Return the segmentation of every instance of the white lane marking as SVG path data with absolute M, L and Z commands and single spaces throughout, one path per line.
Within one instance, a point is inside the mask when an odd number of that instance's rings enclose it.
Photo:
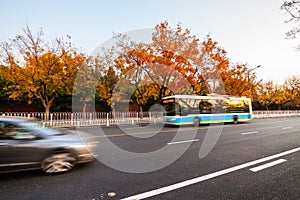
M 246 132 L 240 134 L 242 135 L 246 135 L 259 133 L 258 132 L 258 131 L 254 131 L 250 132 Z
M 249 167 L 254 165 L 274 159 L 290 154 L 300 151 L 300 147 L 293 149 L 280 153 L 270 156 L 253 161 L 236 166 L 229 168 L 216 172 L 184 181 L 178 183 L 150 191 L 139 194 L 125 198 L 121 199 L 122 200 L 136 200 L 148 198 L 157 195 L 161 194 L 181 188 L 204 181 L 210 179 L 230 173 L 235 171 Z
M 288 161 L 284 159 L 280 159 L 260 166 L 253 168 L 250 169 L 250 171 L 255 172 L 271 167 L 282 163 Z
M 294 128 L 291 126 L 290 127 L 286 127 L 280 128 L 283 130 L 290 129 Z
M 199 141 L 199 139 L 196 139 L 192 140 L 180 141 L 167 143 L 167 145 L 177 144 L 188 143 L 192 142 Z

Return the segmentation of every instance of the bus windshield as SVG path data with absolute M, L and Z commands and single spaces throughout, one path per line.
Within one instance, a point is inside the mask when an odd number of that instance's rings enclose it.
M 174 116 L 179 114 L 181 112 L 177 109 L 179 109 L 179 107 L 178 103 L 175 102 L 175 99 L 167 99 L 169 100 L 164 100 L 163 102 L 165 110 L 165 111 L 164 115 L 167 116 Z

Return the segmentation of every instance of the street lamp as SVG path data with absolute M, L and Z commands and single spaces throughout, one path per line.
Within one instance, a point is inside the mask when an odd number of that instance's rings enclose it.
M 251 69 L 247 70 L 247 79 L 249 83 L 250 77 L 250 72 L 256 69 L 261 67 L 261 65 L 259 65 Z
M 248 70 L 247 73 L 247 79 L 249 85 L 250 79 L 250 72 L 256 69 L 261 67 L 261 65 L 259 65 L 253 68 Z M 250 88 L 249 89 L 251 97 L 252 100 L 253 96 L 252 98 L 253 85 L 255 82 L 252 84 L 251 82 L 250 84 Z
M 248 74 L 249 73 L 254 70 L 261 67 L 261 65 L 259 65 L 253 68 L 248 70 Z

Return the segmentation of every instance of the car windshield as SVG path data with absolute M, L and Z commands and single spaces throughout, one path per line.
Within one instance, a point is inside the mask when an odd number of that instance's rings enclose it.
M 36 121 L 30 122 L 32 121 L 28 122 L 25 121 L 25 122 L 20 123 L 19 125 L 24 127 L 28 129 L 37 130 L 43 134 L 47 136 L 60 135 L 66 134 L 65 132 L 57 129 L 47 127 L 44 123 L 40 122 L 34 122 Z

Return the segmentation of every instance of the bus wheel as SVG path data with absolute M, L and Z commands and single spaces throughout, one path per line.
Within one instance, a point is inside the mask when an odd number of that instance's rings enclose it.
M 235 115 L 233 117 L 233 123 L 236 124 L 238 123 L 238 117 L 239 116 Z
M 195 117 L 194 120 L 194 126 L 197 127 L 199 126 L 200 122 L 199 118 L 197 117 Z

